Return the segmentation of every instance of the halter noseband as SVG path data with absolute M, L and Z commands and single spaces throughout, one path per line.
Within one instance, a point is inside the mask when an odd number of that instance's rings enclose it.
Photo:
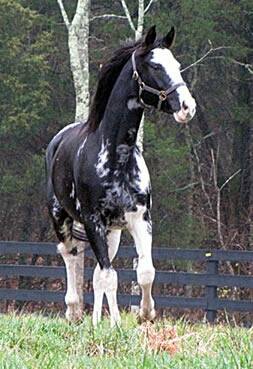
M 139 98 L 141 103 L 146 107 L 151 107 L 145 103 L 141 97 L 142 91 L 146 91 L 156 95 L 159 97 L 157 108 L 159 111 L 161 108 L 162 102 L 166 100 L 169 95 L 179 87 L 181 86 L 185 86 L 186 85 L 184 82 L 180 82 L 176 84 L 175 84 L 166 90 L 159 90 L 149 86 L 144 83 L 141 78 L 137 70 L 135 58 L 136 49 L 131 56 L 132 60 L 133 74 L 132 78 L 138 82 L 139 88 Z

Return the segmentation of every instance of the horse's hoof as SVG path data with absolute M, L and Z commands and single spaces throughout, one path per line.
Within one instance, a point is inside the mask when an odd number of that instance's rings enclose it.
M 121 320 L 120 316 L 116 316 L 118 317 L 111 318 L 110 325 L 111 323 L 111 328 L 118 327 L 122 326 L 121 325 Z
M 152 322 L 155 318 L 156 316 L 156 312 L 154 308 L 150 310 L 141 308 L 140 307 L 139 318 L 141 322 L 150 321 Z
M 67 308 L 65 315 L 66 319 L 70 322 L 77 322 L 81 321 L 83 313 L 82 309 L 78 307 L 74 307 L 73 305 Z

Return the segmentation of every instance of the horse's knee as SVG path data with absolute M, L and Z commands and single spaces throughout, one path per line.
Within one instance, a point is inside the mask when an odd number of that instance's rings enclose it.
M 153 283 L 155 275 L 155 270 L 153 266 L 152 265 L 148 266 L 139 264 L 139 265 L 137 269 L 137 280 L 140 285 L 141 286 L 150 285 Z
M 64 243 L 62 242 L 57 245 L 57 249 L 58 253 L 62 255 L 63 256 L 67 255 L 69 253 L 68 249 Z
M 67 306 L 70 305 L 74 305 L 79 304 L 80 300 L 78 295 L 76 291 L 72 290 L 68 290 L 65 296 L 65 302 Z

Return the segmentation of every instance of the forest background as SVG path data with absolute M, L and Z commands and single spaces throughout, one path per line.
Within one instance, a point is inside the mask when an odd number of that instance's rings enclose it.
M 197 102 L 197 113 L 189 125 L 180 125 L 167 115 L 156 111 L 146 112 L 144 134 L 144 153 L 151 175 L 153 191 L 153 201 L 154 245 L 161 246 L 189 248 L 209 247 L 229 249 L 253 249 L 253 132 L 252 113 L 253 91 L 252 37 L 253 31 L 253 10 L 251 0 L 154 0 L 145 16 L 144 31 L 155 23 L 160 34 L 165 34 L 173 24 L 177 30 L 177 37 L 173 52 L 184 68 L 192 64 L 183 74 Z M 0 0 L 0 198 L 0 240 L 51 241 L 55 239 L 46 207 L 44 162 L 45 150 L 51 138 L 63 127 L 75 120 L 75 93 L 70 66 L 66 27 L 56 0 Z M 121 2 L 114 0 L 93 0 L 90 5 L 89 64 L 90 94 L 94 93 L 100 67 L 118 46 L 134 36 L 123 11 Z M 138 15 L 137 1 L 127 0 L 129 11 L 135 23 Z M 76 1 L 64 1 L 65 8 L 70 18 L 75 14 Z M 96 17 L 105 14 L 116 14 L 124 17 Z M 206 53 L 206 58 L 194 65 Z

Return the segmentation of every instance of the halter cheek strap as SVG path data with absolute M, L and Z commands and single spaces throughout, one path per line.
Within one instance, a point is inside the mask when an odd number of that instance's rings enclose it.
M 132 78 L 137 81 L 137 82 L 139 86 L 139 98 L 141 103 L 146 107 L 151 107 L 151 105 L 146 104 L 143 100 L 141 96 L 143 91 L 146 91 L 153 94 L 157 95 L 159 98 L 157 108 L 159 110 L 161 110 L 162 102 L 166 100 L 171 93 L 181 86 L 187 85 L 183 82 L 178 83 L 165 90 L 159 90 L 149 86 L 144 83 L 141 78 L 137 70 L 135 58 L 135 55 L 136 51 L 134 51 L 132 55 L 132 60 L 133 74 Z

